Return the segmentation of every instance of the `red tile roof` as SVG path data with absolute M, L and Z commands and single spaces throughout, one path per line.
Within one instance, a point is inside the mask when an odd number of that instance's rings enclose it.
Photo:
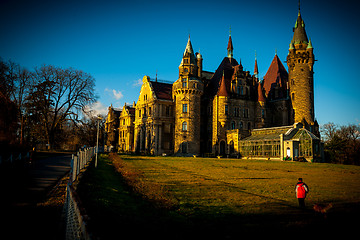
M 233 50 L 233 47 L 232 40 L 231 36 L 229 36 L 228 47 L 227 45 L 227 50 Z
M 255 59 L 255 65 L 254 70 L 254 74 L 258 74 L 259 72 L 258 73 L 258 68 L 257 59 Z
M 265 98 L 263 93 L 263 89 L 260 82 L 258 84 L 258 101 L 261 102 L 265 102 Z
M 277 55 L 276 54 L 264 78 L 263 87 L 265 90 L 266 95 L 268 96 L 270 91 L 276 86 L 278 86 L 282 88 L 286 88 L 287 86 L 288 77 L 288 73 L 283 65 Z
M 217 93 L 217 96 L 223 96 L 228 97 L 229 95 L 227 89 L 226 83 L 224 75 L 223 75 L 221 79 L 220 85 Z

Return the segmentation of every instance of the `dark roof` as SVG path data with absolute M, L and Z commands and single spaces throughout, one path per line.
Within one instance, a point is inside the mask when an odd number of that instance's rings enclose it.
M 172 84 L 150 81 L 152 87 L 154 92 L 155 92 L 157 99 L 170 100 L 172 100 Z
M 206 87 L 206 92 L 211 96 L 212 96 L 216 95 L 219 89 L 220 83 L 224 73 L 224 79 L 227 91 L 228 92 L 230 92 L 231 81 L 234 71 L 234 67 L 240 64 L 233 58 L 224 57 L 223 61 L 221 63 L 210 80 Z
M 265 76 L 264 77 L 263 87 L 265 90 L 266 95 L 269 96 L 269 92 L 274 88 L 278 86 L 282 88 L 287 88 L 286 84 L 288 80 L 288 73 L 283 65 L 277 55 L 275 55 L 269 68 Z
M 294 33 L 292 41 L 293 44 L 306 43 L 308 43 L 308 38 L 305 29 L 305 24 L 301 16 L 300 12 L 299 12 L 297 20 L 295 24 L 294 31 Z
M 131 106 L 127 106 L 125 105 L 123 109 L 124 111 L 126 109 L 130 115 L 135 115 L 135 108 Z

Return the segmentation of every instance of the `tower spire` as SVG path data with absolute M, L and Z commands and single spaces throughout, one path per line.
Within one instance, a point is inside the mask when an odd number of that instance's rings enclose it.
M 231 28 L 230 26 L 229 39 L 227 49 L 228 54 L 227 55 L 228 58 L 233 58 L 233 47 L 231 35 Z
M 301 16 L 300 9 L 300 0 L 299 3 L 299 9 L 298 16 L 296 21 L 295 26 L 293 29 L 294 34 L 291 42 L 294 44 L 298 44 L 303 43 L 307 44 L 308 42 L 308 38 L 305 29 L 305 24 Z
M 258 70 L 257 57 L 257 53 L 255 50 L 255 61 L 254 74 L 256 79 L 258 79 L 258 72 L 259 74 Z

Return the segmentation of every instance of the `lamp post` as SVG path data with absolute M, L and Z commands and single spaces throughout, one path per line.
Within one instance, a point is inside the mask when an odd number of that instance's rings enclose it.
M 99 136 L 99 125 L 101 119 L 102 119 L 99 115 L 97 118 L 98 122 L 97 127 L 97 140 L 96 147 L 96 151 L 95 155 L 96 153 L 95 160 L 95 168 L 97 168 L 98 152 Z

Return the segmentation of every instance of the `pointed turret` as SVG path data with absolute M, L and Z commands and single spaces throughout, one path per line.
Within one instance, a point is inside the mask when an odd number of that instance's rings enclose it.
M 181 65 L 184 64 L 184 59 L 188 58 L 191 60 L 187 63 L 195 63 L 196 65 L 196 59 L 193 49 L 190 38 L 190 34 L 188 40 L 186 47 L 184 51 L 183 58 L 181 62 Z
M 229 38 L 227 49 L 228 54 L 227 55 L 228 58 L 233 58 L 233 47 L 231 35 L 230 33 Z
M 308 44 L 307 49 L 313 49 L 312 42 L 311 44 L 311 39 L 309 39 L 309 43 Z
M 258 102 L 261 104 L 265 103 L 265 98 L 263 93 L 263 89 L 260 82 L 258 84 Z
M 315 59 L 312 43 L 308 38 L 305 31 L 305 25 L 300 12 L 300 4 L 299 7 L 299 11 L 294 30 L 293 38 L 290 44 L 289 52 L 287 58 L 287 62 L 289 73 L 289 85 L 288 94 L 289 94 L 292 106 L 292 116 L 293 122 L 302 122 L 305 118 L 306 123 L 312 125 L 314 124 L 314 110 L 313 67 Z
M 202 59 L 201 55 L 198 52 L 196 58 L 195 56 L 189 35 L 188 41 L 183 56 L 181 64 L 179 67 L 179 79 L 172 84 L 172 89 L 173 99 L 175 99 L 175 111 L 174 109 L 175 122 L 174 153 L 180 155 L 191 156 L 200 154 L 200 114 L 191 114 L 193 113 L 201 113 L 201 96 L 204 91 L 204 83 L 200 80 Z
M 193 50 L 190 38 L 190 36 L 189 34 L 188 41 L 184 52 L 184 56 L 187 52 L 192 53 L 193 53 Z
M 256 79 L 258 79 L 258 74 L 259 74 L 257 60 L 256 52 L 255 54 L 255 61 L 254 74 Z
M 298 17 L 296 21 L 294 29 L 293 28 L 294 33 L 293 38 L 291 42 L 294 44 L 298 44 L 303 43 L 307 44 L 308 42 L 308 38 L 305 29 L 305 24 L 301 16 L 300 9 L 299 10 Z
M 222 79 L 221 79 L 219 87 L 217 94 L 217 96 L 221 96 L 228 97 L 229 95 L 227 90 L 225 78 L 224 73 L 223 74 Z
M 185 50 L 183 56 L 181 63 L 179 67 L 179 74 L 185 76 L 193 76 L 198 77 L 198 67 L 197 63 L 198 61 L 194 53 L 190 38 L 190 34 L 189 36 Z

